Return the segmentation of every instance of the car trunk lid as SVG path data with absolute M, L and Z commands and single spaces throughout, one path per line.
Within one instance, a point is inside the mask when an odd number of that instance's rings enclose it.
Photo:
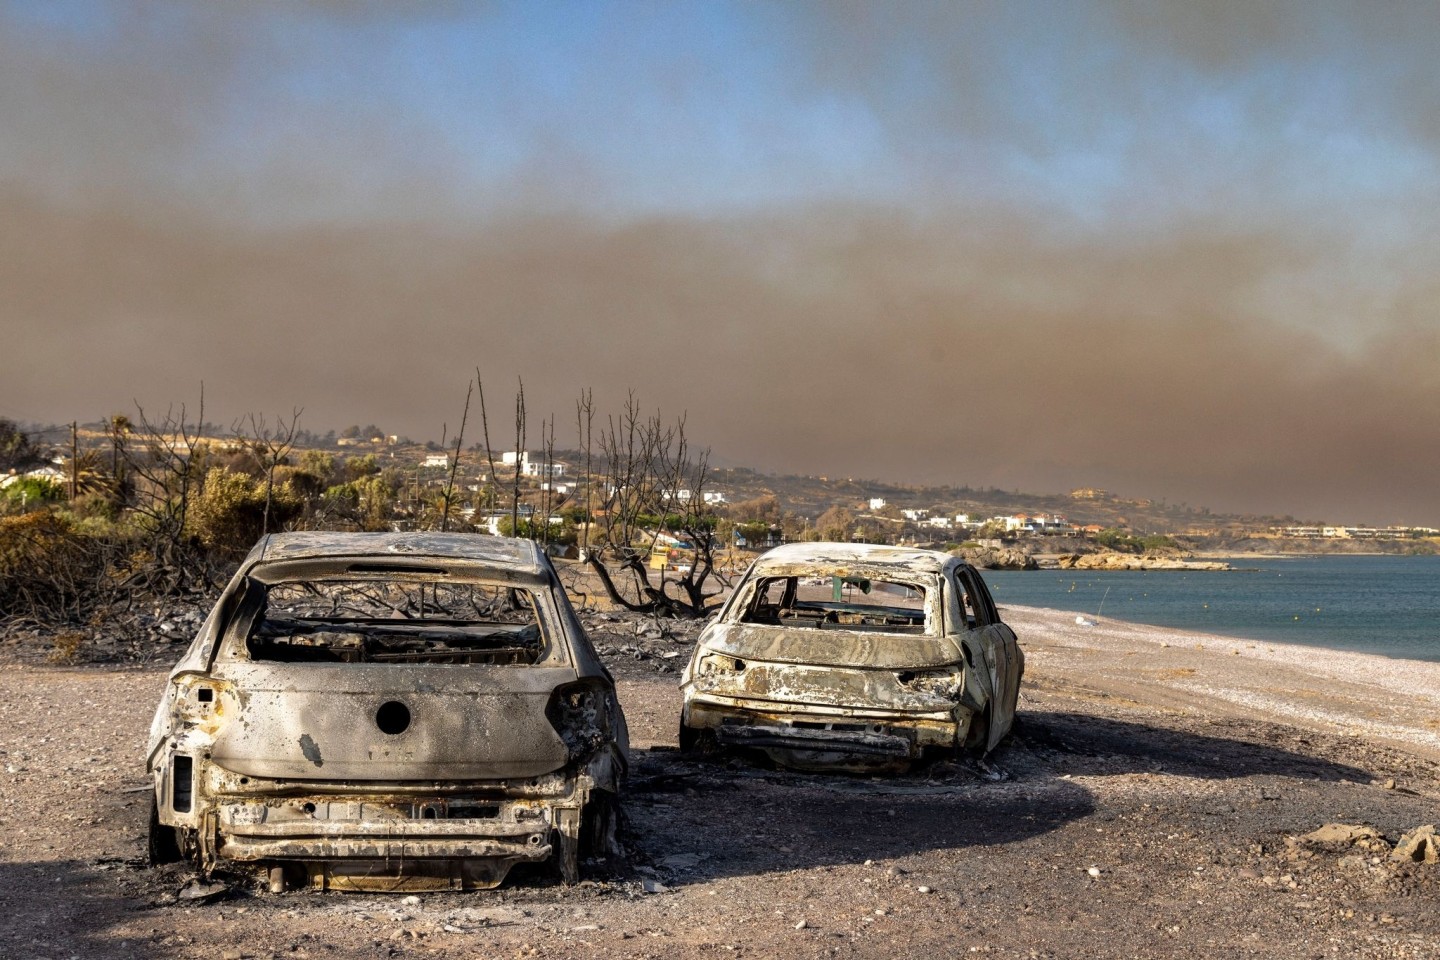
M 235 715 L 226 718 L 210 752 L 215 763 L 240 775 L 275 779 L 354 781 L 482 780 L 536 777 L 562 768 L 569 758 L 565 744 L 546 718 L 546 708 L 553 689 L 576 678 L 572 668 L 456 665 L 299 664 L 227 664 L 215 672 L 232 689 Z
M 809 629 L 760 625 L 734 625 L 716 624 L 702 638 L 700 643 L 708 649 L 740 659 L 830 667 L 908 670 L 944 667 L 959 662 L 961 655 L 957 644 L 949 637 L 891 634 L 868 631 L 849 631 L 842 629 Z

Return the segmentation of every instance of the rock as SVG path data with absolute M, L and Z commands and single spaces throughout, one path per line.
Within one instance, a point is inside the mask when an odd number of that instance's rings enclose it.
M 1058 557 L 1055 563 L 1058 569 L 1093 570 L 1164 570 L 1208 571 L 1223 571 L 1233 569 L 1229 563 L 1217 561 L 1194 561 L 1172 556 L 1135 555 L 1112 553 L 1071 554 Z
M 1097 867 L 1092 866 L 1087 869 L 1087 874 L 1092 877 L 1099 877 L 1101 874 L 1101 870 Z
M 664 884 L 654 880 L 647 879 L 642 881 L 642 890 L 648 894 L 656 894 L 669 891 L 669 887 Z
M 1301 838 L 1307 841 L 1326 844 L 1353 844 L 1359 841 L 1379 839 L 1380 835 L 1375 829 L 1364 825 L 1352 825 L 1337 823 L 1328 823 Z
M 932 892 L 932 888 L 927 885 L 921 885 L 916 887 L 916 891 L 921 894 L 928 894 Z
M 1391 860 L 1432 863 L 1440 863 L 1440 850 L 1437 846 L 1436 825 L 1432 824 L 1418 827 L 1401 837 L 1391 855 Z
M 178 900 L 202 903 L 206 903 L 219 898 L 229 891 L 229 887 L 222 883 L 209 883 L 199 880 L 193 880 L 181 889 L 177 895 Z
M 807 928 L 808 924 L 805 919 L 801 919 L 794 925 L 794 929 L 799 930 L 803 930 Z
M 406 906 L 419 906 L 421 903 L 421 899 L 415 895 L 409 895 L 402 899 L 401 903 Z
M 1031 570 L 1038 569 L 1038 564 L 1034 557 L 1020 549 L 1001 547 L 970 547 L 951 551 L 953 555 L 960 556 L 976 567 L 995 570 Z

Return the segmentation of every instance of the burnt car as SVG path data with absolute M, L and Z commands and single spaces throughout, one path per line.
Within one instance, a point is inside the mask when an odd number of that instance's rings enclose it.
M 617 795 L 627 767 L 627 731 L 612 679 L 595 654 L 546 556 L 530 541 L 462 534 L 414 533 L 288 533 L 264 537 L 245 559 L 172 673 L 151 727 L 146 764 L 155 781 L 150 843 L 152 861 L 189 858 L 207 873 L 219 868 L 260 874 L 276 892 L 292 887 L 395 891 L 490 888 L 502 882 L 514 864 L 551 863 L 566 881 L 577 880 L 582 857 L 605 857 L 613 850 Z
M 970 749 L 985 753 L 1000 743 L 1012 726 L 1025 662 L 1013 631 L 1001 621 L 992 597 L 977 571 L 959 558 L 935 551 L 860 544 L 815 543 L 780 546 L 758 557 L 715 619 L 705 627 L 682 678 L 681 748 L 692 752 L 724 746 L 758 748 L 778 764 L 803 769 L 903 769 L 924 758 Z

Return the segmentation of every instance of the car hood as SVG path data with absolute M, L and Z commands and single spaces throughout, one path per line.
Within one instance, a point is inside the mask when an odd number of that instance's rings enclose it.
M 961 661 L 961 652 L 954 638 L 891 634 L 833 629 L 812 629 L 746 624 L 717 623 L 710 626 L 701 635 L 699 644 L 707 650 L 747 660 L 823 666 L 901 670 L 918 670 L 950 666 Z

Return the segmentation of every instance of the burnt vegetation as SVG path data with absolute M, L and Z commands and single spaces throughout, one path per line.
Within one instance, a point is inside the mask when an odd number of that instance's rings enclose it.
M 1196 550 L 1317 549 L 1323 541 L 1279 541 L 1266 532 L 1294 518 L 1218 516 L 1185 504 L 1125 499 L 1090 489 L 1046 496 L 965 486 L 921 487 L 865 479 L 768 475 L 741 467 L 712 467 L 709 449 L 694 444 L 685 417 L 646 407 L 632 391 L 616 411 L 600 409 L 588 388 L 573 400 L 573 419 L 534 414 L 522 380 L 498 402 L 478 371 L 464 393 L 456 431 L 442 424 L 440 443 L 416 443 L 369 423 L 319 435 L 304 429 L 299 408 L 285 414 L 249 413 L 225 426 L 206 421 L 203 389 L 197 404 L 111 415 L 91 423 L 37 430 L 0 418 L 0 639 L 60 634 L 84 640 L 133 634 L 129 652 L 147 655 L 167 610 L 202 607 L 259 537 L 272 532 L 304 530 L 369 531 L 437 530 L 519 536 L 580 564 L 561 568 L 575 600 L 656 618 L 701 618 L 715 611 L 720 595 L 759 550 L 791 541 L 899 542 L 1001 554 L 1109 552 L 1180 555 Z M 999 513 L 1069 516 L 1071 532 L 1051 530 L 1017 543 Z M 1438 541 L 1417 535 L 1404 540 L 1363 541 L 1367 549 L 1433 553 Z M 73 638 L 64 657 L 110 654 Z M 138 628 L 131 620 L 148 612 L 154 622 Z
M 718 514 L 707 504 L 708 452 L 692 447 L 683 419 L 644 412 L 633 393 L 618 414 L 599 414 L 588 389 L 576 400 L 574 464 L 557 461 L 557 417 L 541 418 L 538 451 L 526 449 L 534 435 L 522 381 L 514 392 L 514 451 L 498 456 L 484 384 L 478 373 L 467 387 L 459 429 L 438 444 L 416 445 L 370 425 L 320 437 L 303 430 L 298 409 L 283 417 L 251 412 L 225 428 L 206 422 L 203 395 L 194 413 L 182 404 L 156 416 L 142 407 L 59 433 L 30 430 L 0 419 L 0 469 L 8 481 L 0 497 L 0 617 L 6 637 L 57 633 L 96 640 L 136 628 L 125 616 L 170 607 L 193 609 L 213 598 L 238 561 L 266 533 L 301 530 L 431 530 L 490 533 L 534 539 L 556 555 L 578 556 L 594 573 L 610 604 L 654 616 L 703 617 L 724 582 L 716 567 Z M 464 446 L 474 407 L 480 414 L 483 442 Z M 94 643 L 69 643 L 65 657 L 101 656 Z M 579 475 L 572 482 L 558 483 L 566 468 Z

